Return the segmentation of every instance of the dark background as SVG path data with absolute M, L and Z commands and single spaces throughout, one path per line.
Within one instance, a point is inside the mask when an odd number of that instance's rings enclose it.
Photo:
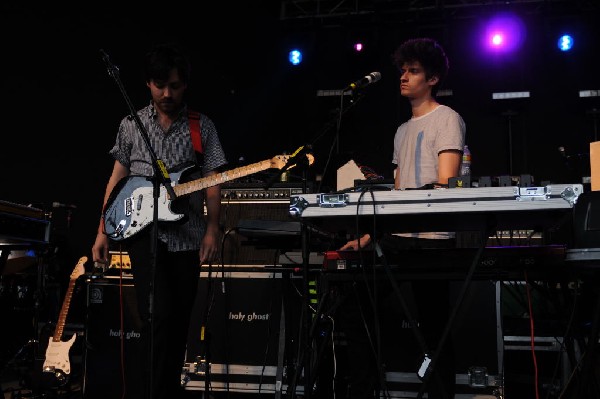
M 593 1 L 519 2 L 503 6 L 501 2 L 485 2 L 485 6 L 445 7 L 426 7 L 437 2 L 364 1 L 365 8 L 354 13 L 334 13 L 325 0 L 319 15 L 297 11 L 318 2 L 253 1 L 249 2 L 218 1 L 184 5 L 173 2 L 159 8 L 86 4 L 86 8 L 19 5 L 6 2 L 1 6 L 3 122 L 1 200 L 37 207 L 50 212 L 54 232 L 63 237 L 74 262 L 91 251 L 100 212 L 105 185 L 114 162 L 107 154 L 114 141 L 120 119 L 130 111 L 116 81 L 110 77 L 98 51 L 103 49 L 117 67 L 126 94 L 136 109 L 146 105 L 150 98 L 141 73 L 143 55 L 155 42 L 178 41 L 188 49 L 193 63 L 192 81 L 186 97 L 190 106 L 208 115 L 215 122 L 231 167 L 264 160 L 312 143 L 316 161 L 307 174 L 310 181 L 323 174 L 322 192 L 335 186 L 335 170 L 351 158 L 391 178 L 392 141 L 397 126 L 410 116 L 408 104 L 398 93 L 398 77 L 389 56 L 398 44 L 411 37 L 427 36 L 439 39 L 450 57 L 450 73 L 444 88 L 453 90 L 453 95 L 439 99 L 457 110 L 467 123 L 467 142 L 473 153 L 473 176 L 532 174 L 536 180 L 578 184 L 589 172 L 589 142 L 597 140 L 592 110 L 600 108 L 600 98 L 578 98 L 579 90 L 599 90 L 600 7 Z M 528 33 L 521 49 L 509 56 L 485 56 L 478 44 L 487 17 L 506 8 L 520 14 Z M 334 144 L 339 97 L 316 97 L 317 90 L 342 88 L 374 70 L 383 75 L 343 117 L 339 133 L 339 147 Z M 565 55 L 556 49 L 556 40 L 565 28 L 578 35 L 575 50 Z M 305 50 L 305 62 L 296 68 L 286 64 L 286 52 L 292 44 Z M 492 92 L 531 91 L 531 99 L 492 101 Z M 366 50 L 358 55 L 350 47 L 357 36 L 365 38 Z M 52 208 L 53 201 L 77 206 L 72 212 Z M 572 160 L 566 164 L 557 147 L 563 146 Z M 407 3 L 424 5 L 419 9 L 409 9 Z M 510 153 L 508 143 L 509 133 L 514 144 Z

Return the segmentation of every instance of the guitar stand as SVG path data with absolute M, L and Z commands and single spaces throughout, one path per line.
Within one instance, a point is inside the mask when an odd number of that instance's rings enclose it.
M 19 386 L 10 388 L 12 397 L 16 398 L 23 397 L 37 397 L 37 393 L 40 389 L 41 374 L 42 368 L 43 358 L 40 359 L 39 325 L 40 311 L 42 302 L 45 297 L 45 266 L 43 254 L 38 251 L 42 251 L 36 248 L 37 264 L 36 285 L 33 293 L 31 338 L 21 346 L 2 368 L 0 374 L 4 379 L 10 369 L 14 372 L 15 382 L 18 382 Z
M 31 365 L 33 356 L 34 346 L 37 346 L 37 342 L 32 339 L 27 342 L 19 348 L 17 352 L 5 364 L 0 371 L 0 375 L 2 378 L 2 394 L 11 393 L 11 398 L 21 397 L 16 395 L 20 395 L 25 391 L 30 392 L 30 390 L 24 386 L 28 369 L 31 369 Z M 22 364 L 23 360 L 25 364 Z

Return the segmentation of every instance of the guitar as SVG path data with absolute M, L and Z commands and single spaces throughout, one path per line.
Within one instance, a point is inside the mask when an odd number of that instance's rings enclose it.
M 67 315 L 76 281 L 85 272 L 84 265 L 88 258 L 83 255 L 79 260 L 70 276 L 69 285 L 64 299 L 55 330 L 54 335 L 50 337 L 43 366 L 43 372 L 54 373 L 59 380 L 64 380 L 65 376 L 70 374 L 71 370 L 70 366 L 69 353 L 70 349 L 76 338 L 76 333 L 69 340 L 64 342 L 61 340 L 63 333 Z
M 149 178 L 145 176 L 134 175 L 125 177 L 116 184 L 107 201 L 104 212 L 104 231 L 112 240 L 120 241 L 131 237 L 153 222 L 153 185 Z M 183 183 L 177 184 L 182 175 L 194 167 L 192 166 L 171 174 L 171 178 L 175 182 L 173 190 L 178 198 L 185 195 L 232 180 L 272 168 L 282 169 L 291 157 L 287 155 L 280 155 L 270 159 Z M 185 215 L 172 211 L 172 202 L 164 186 L 161 186 L 158 201 L 158 221 L 178 221 Z M 310 164 L 314 162 L 313 154 L 305 154 Z

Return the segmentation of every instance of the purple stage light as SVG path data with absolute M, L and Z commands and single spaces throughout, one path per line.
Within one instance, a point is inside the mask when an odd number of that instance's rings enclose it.
M 497 53 L 504 53 L 518 50 L 525 39 L 526 31 L 524 24 L 518 16 L 506 13 L 497 15 L 488 21 L 485 31 L 484 38 L 484 47 L 487 49 Z

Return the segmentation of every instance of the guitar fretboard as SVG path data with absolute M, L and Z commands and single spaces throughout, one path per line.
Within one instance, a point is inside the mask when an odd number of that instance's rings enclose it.
M 53 337 L 53 342 L 60 342 L 61 340 L 70 304 L 72 295 L 73 293 L 76 280 L 70 280 L 69 284 L 58 319 L 57 325 Z
M 231 170 L 188 182 L 176 185 L 174 188 L 175 194 L 178 196 L 189 194 L 205 188 L 215 186 L 219 184 L 227 182 L 231 180 L 246 176 L 274 167 L 271 160 L 266 160 L 241 167 L 239 167 Z

